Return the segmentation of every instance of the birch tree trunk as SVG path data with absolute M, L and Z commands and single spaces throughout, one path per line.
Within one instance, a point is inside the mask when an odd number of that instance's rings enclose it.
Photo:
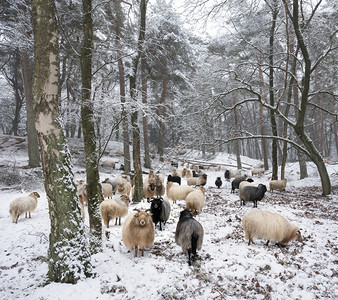
M 77 192 L 72 171 L 71 157 L 65 140 L 60 122 L 58 91 L 59 66 L 58 61 L 58 30 L 55 15 L 56 8 L 53 0 L 32 0 L 32 14 L 34 38 L 34 84 L 33 91 L 36 128 L 38 133 L 42 160 L 42 167 L 44 175 L 44 184 L 48 202 L 51 227 L 49 238 L 48 263 L 48 277 L 50 281 L 69 283 L 76 283 L 80 278 L 91 275 L 92 269 L 87 241 L 85 237 L 83 224 L 77 197 Z

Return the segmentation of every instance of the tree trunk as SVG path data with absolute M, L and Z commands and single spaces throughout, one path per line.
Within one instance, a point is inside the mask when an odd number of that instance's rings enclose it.
M 293 0 L 293 14 L 288 9 L 288 14 L 291 18 L 297 39 L 304 61 L 304 74 L 302 82 L 301 93 L 301 100 L 299 113 L 297 117 L 296 122 L 294 129 L 297 135 L 302 142 L 309 153 L 312 160 L 316 165 L 321 179 L 323 194 L 324 196 L 328 195 L 332 193 L 330 179 L 324 162 L 320 154 L 313 143 L 304 130 L 304 124 L 306 113 L 307 104 L 309 96 L 311 75 L 311 62 L 307 47 L 304 40 L 299 24 L 299 17 L 298 15 L 299 11 L 298 2 L 297 0 Z M 288 8 L 286 1 L 287 0 L 283 0 L 284 4 Z
M 91 236 L 90 244 L 92 253 L 96 253 L 101 250 L 102 236 L 102 223 L 99 208 L 100 203 L 103 199 L 101 186 L 99 182 L 98 160 L 96 148 L 96 143 L 93 100 L 91 100 L 92 62 L 93 40 L 93 29 L 91 13 L 92 9 L 92 0 L 83 0 L 83 31 L 84 37 L 83 46 L 81 50 L 81 68 L 82 90 L 82 97 L 81 114 L 86 164 L 86 174 L 88 202 L 88 208 Z
M 41 152 L 44 182 L 49 208 L 49 214 L 51 225 L 49 239 L 48 262 L 48 277 L 50 281 L 68 283 L 76 283 L 83 275 L 90 276 L 92 272 L 92 267 L 90 261 L 90 254 L 84 232 L 84 228 L 77 197 L 77 190 L 75 185 L 70 154 L 64 138 L 63 131 L 59 121 L 58 82 L 59 69 L 58 60 L 58 43 L 57 39 L 58 33 L 55 13 L 56 9 L 53 0 L 32 0 L 32 14 L 34 38 L 34 85 L 33 89 L 35 117 Z
M 241 163 L 241 159 L 240 155 L 241 153 L 240 142 L 241 141 L 237 140 L 233 143 L 235 143 L 235 149 L 237 165 L 237 169 L 241 169 L 242 167 Z M 237 114 L 236 110 L 234 110 L 234 116 L 235 126 L 236 134 L 239 133 L 239 128 Z M 236 101 L 234 98 L 233 100 L 233 105 L 237 104 L 236 103 Z
M 158 147 L 158 152 L 160 156 L 160 161 L 163 162 L 164 160 L 164 152 L 165 132 L 165 128 L 166 108 L 165 110 L 167 91 L 167 81 L 166 74 L 164 74 L 164 77 L 162 81 L 162 92 L 160 101 L 158 109 L 159 113 L 159 119 L 160 117 L 159 124 Z
M 271 4 L 273 5 L 272 10 L 272 19 L 270 32 L 269 47 L 269 91 L 270 104 L 273 108 L 275 104 L 274 97 L 274 40 L 275 34 L 276 20 L 278 12 L 277 9 L 277 5 L 275 1 Z M 278 158 L 277 154 L 278 148 L 277 142 L 278 143 L 277 139 L 272 139 L 272 180 L 278 180 Z M 270 112 L 270 116 L 272 131 L 272 136 L 278 136 L 276 119 L 275 118 L 275 113 L 271 108 Z
M 143 127 L 144 147 L 144 167 L 147 168 L 151 168 L 151 163 L 149 149 L 149 134 L 148 123 L 148 119 L 146 114 L 143 114 Z M 141 58 L 141 66 L 142 86 L 142 102 L 144 106 L 147 106 L 147 85 L 146 64 L 146 59 L 144 55 L 142 55 Z
M 35 118 L 33 104 L 33 90 L 32 92 L 33 84 L 33 73 L 29 57 L 29 55 L 26 50 L 23 50 L 21 58 L 21 66 L 25 97 L 26 103 L 26 110 L 27 122 L 26 126 L 27 132 L 28 152 L 29 164 L 28 162 L 29 167 L 34 168 L 38 167 L 40 162 L 40 156 L 38 142 L 38 138 L 35 126 Z
M 140 155 L 140 132 L 138 124 L 138 113 L 136 104 L 134 106 L 131 118 L 133 137 L 133 157 L 135 180 L 135 185 L 133 199 L 134 202 L 140 202 L 143 198 L 143 186 L 142 171 Z M 136 56 L 132 59 L 132 73 L 129 78 L 130 80 L 130 93 L 132 101 L 137 102 L 136 91 L 136 80 L 138 65 L 142 53 L 143 43 L 145 38 L 146 20 L 146 10 L 147 0 L 140 0 L 140 28 L 139 35 L 138 39 L 137 52 Z

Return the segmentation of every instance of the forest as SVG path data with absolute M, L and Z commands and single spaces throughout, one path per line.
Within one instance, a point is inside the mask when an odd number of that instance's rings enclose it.
M 260 167 L 271 174 L 271 180 L 287 178 L 287 164 L 297 164 L 299 179 L 305 179 L 316 170 L 320 183 L 320 192 L 323 197 L 334 194 L 331 172 L 326 165 L 338 163 L 337 65 L 337 5 L 334 1 L 314 0 L 307 1 L 287 0 L 244 0 L 176 1 L 154 0 L 109 1 L 89 0 L 6 0 L 1 2 L 0 37 L 0 135 L 27 139 L 28 168 L 42 168 L 50 221 L 48 277 L 49 282 L 77 283 L 80 278 L 93 276 L 91 256 L 102 251 L 102 224 L 99 207 L 104 197 L 100 188 L 100 168 L 110 152 L 110 143 L 120 143 L 122 156 L 120 163 L 123 174 L 133 174 L 135 181 L 132 197 L 134 203 L 142 203 L 144 174 L 166 162 L 179 160 L 188 161 L 198 152 L 204 162 L 220 152 L 235 156 L 234 168 L 241 170 L 245 164 L 242 160 L 244 156 L 261 162 Z M 84 170 L 87 183 L 90 239 L 82 220 L 78 202 L 72 158 L 67 141 L 76 139 L 83 147 Z M 65 257 L 73 261 L 72 268 Z

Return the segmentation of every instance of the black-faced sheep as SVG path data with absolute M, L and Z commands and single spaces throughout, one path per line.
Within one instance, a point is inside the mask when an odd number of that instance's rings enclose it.
M 239 188 L 239 184 L 243 181 L 245 180 L 249 182 L 255 182 L 250 178 L 247 179 L 243 178 L 245 179 L 241 178 L 236 178 L 231 182 L 232 188 L 231 193 L 235 193 L 235 189 L 238 189 Z
M 276 213 L 273 213 L 269 211 L 257 209 L 252 209 L 245 214 L 242 219 L 242 223 L 245 233 L 245 239 L 249 241 L 248 245 L 256 239 L 263 239 L 267 240 L 266 246 L 270 242 L 268 241 L 275 242 L 278 244 L 287 244 L 289 241 L 294 240 L 300 241 L 302 240 L 300 231 L 298 227 L 292 224 L 282 216 Z
M 198 186 L 200 185 L 204 186 L 207 182 L 207 174 L 203 173 L 205 174 L 202 174 L 198 177 L 192 177 L 187 179 L 187 185 L 192 186 L 190 185 L 194 185 Z
M 258 201 L 262 200 L 267 190 L 266 186 L 262 184 L 259 184 L 257 187 L 253 186 L 246 186 L 242 189 L 241 194 L 241 204 L 245 205 L 246 201 L 250 201 L 254 202 L 254 206 L 252 207 L 257 207 L 257 201 Z
M 188 209 L 193 213 L 191 214 L 195 215 L 201 212 L 202 208 L 204 207 L 205 197 L 205 191 L 203 187 L 202 186 L 198 186 L 195 190 L 188 194 L 186 198 L 186 209 Z
M 167 178 L 167 181 L 170 182 L 175 182 L 179 184 L 180 186 L 181 184 L 181 177 L 177 176 L 173 176 L 169 174 Z
M 173 200 L 173 203 L 176 203 L 177 200 L 185 200 L 187 196 L 190 192 L 194 191 L 194 188 L 190 187 L 191 186 L 181 185 L 182 186 L 177 185 L 172 182 L 167 182 L 167 196 L 168 198 Z
M 119 199 L 112 199 L 104 200 L 100 205 L 100 207 L 101 215 L 105 225 L 109 228 L 109 221 L 115 218 L 115 225 L 117 225 L 117 221 L 119 220 L 119 225 L 121 225 L 121 218 L 127 215 L 128 211 L 128 208 L 130 201 L 129 197 L 125 195 L 121 195 Z
M 200 177 L 200 173 L 199 175 L 194 169 L 192 172 L 192 177 Z
M 10 203 L 10 207 L 9 211 L 11 215 L 13 223 L 17 223 L 18 221 L 19 216 L 25 213 L 25 217 L 27 218 L 27 212 L 29 216 L 30 219 L 31 217 L 31 212 L 35 210 L 37 206 L 38 198 L 40 198 L 40 196 L 37 192 L 33 192 L 28 195 L 29 196 L 24 196 L 17 198 Z
M 162 223 L 166 224 L 166 222 L 169 218 L 171 209 L 170 204 L 170 202 L 166 199 L 164 199 L 161 197 L 157 198 L 153 198 L 151 201 L 150 200 L 151 204 L 150 210 L 152 215 L 152 219 L 156 227 L 157 223 L 161 224 L 160 225 L 160 229 L 162 232 Z
M 217 177 L 217 179 L 215 180 L 215 184 L 219 189 L 222 185 L 222 182 L 221 177 Z
M 135 247 L 135 257 L 137 257 L 137 253 L 138 247 L 142 250 L 142 256 L 144 256 L 144 248 L 147 247 L 147 248 L 152 246 L 154 242 L 155 233 L 155 229 L 154 224 L 150 215 L 145 211 L 138 211 L 129 215 L 126 219 L 123 226 L 122 233 L 122 240 L 125 245 L 130 251 Z
M 182 249 L 183 253 L 188 252 L 188 262 L 191 266 L 191 257 L 193 262 L 196 258 L 196 249 L 201 250 L 203 242 L 204 235 L 204 231 L 202 225 L 198 221 L 194 219 L 191 213 L 188 209 L 184 209 L 186 210 L 181 211 L 179 221 L 177 224 L 175 235 L 175 241 Z
M 273 190 L 285 191 L 286 186 L 287 182 L 287 180 L 285 179 L 281 180 L 271 180 L 269 183 L 270 192 L 273 192 Z

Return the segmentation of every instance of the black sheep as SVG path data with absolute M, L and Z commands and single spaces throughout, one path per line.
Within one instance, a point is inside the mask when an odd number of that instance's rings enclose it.
M 245 180 L 249 182 L 254 182 L 253 179 L 250 178 L 246 179 L 240 178 L 236 178 L 231 182 L 232 188 L 231 193 L 234 193 L 236 188 L 237 190 L 239 187 L 240 182 L 245 181 Z
M 153 198 L 152 197 L 150 210 L 152 215 L 152 219 L 156 227 L 157 223 L 160 223 L 160 229 L 162 232 L 162 222 L 165 224 L 168 219 L 169 219 L 171 207 L 169 202 L 166 198 L 165 200 L 161 197 L 158 198 Z
M 217 177 L 216 182 L 215 180 L 215 184 L 219 189 L 221 187 L 222 183 L 221 177 Z
M 228 181 L 230 181 L 230 177 L 231 175 L 229 170 L 226 170 L 224 174 L 225 179 Z
M 179 183 L 177 184 L 181 185 L 181 177 L 177 176 L 168 175 L 167 179 L 168 183 L 169 181 Z
M 248 201 L 252 201 L 254 202 L 254 206 L 252 207 L 257 207 L 257 201 L 258 201 L 262 200 L 267 190 L 266 186 L 262 184 L 260 184 L 256 187 L 252 186 L 245 186 L 241 192 L 241 204 L 245 205 L 245 202 Z
M 192 260 L 195 261 L 196 255 L 196 249 L 201 250 L 203 242 L 204 232 L 202 225 L 198 221 L 194 219 L 189 209 L 184 209 L 186 210 L 181 211 L 179 221 L 177 224 L 175 235 L 175 240 L 176 244 L 180 245 L 184 253 L 188 251 L 188 259 L 189 267 L 191 264 L 191 254 L 192 256 Z

